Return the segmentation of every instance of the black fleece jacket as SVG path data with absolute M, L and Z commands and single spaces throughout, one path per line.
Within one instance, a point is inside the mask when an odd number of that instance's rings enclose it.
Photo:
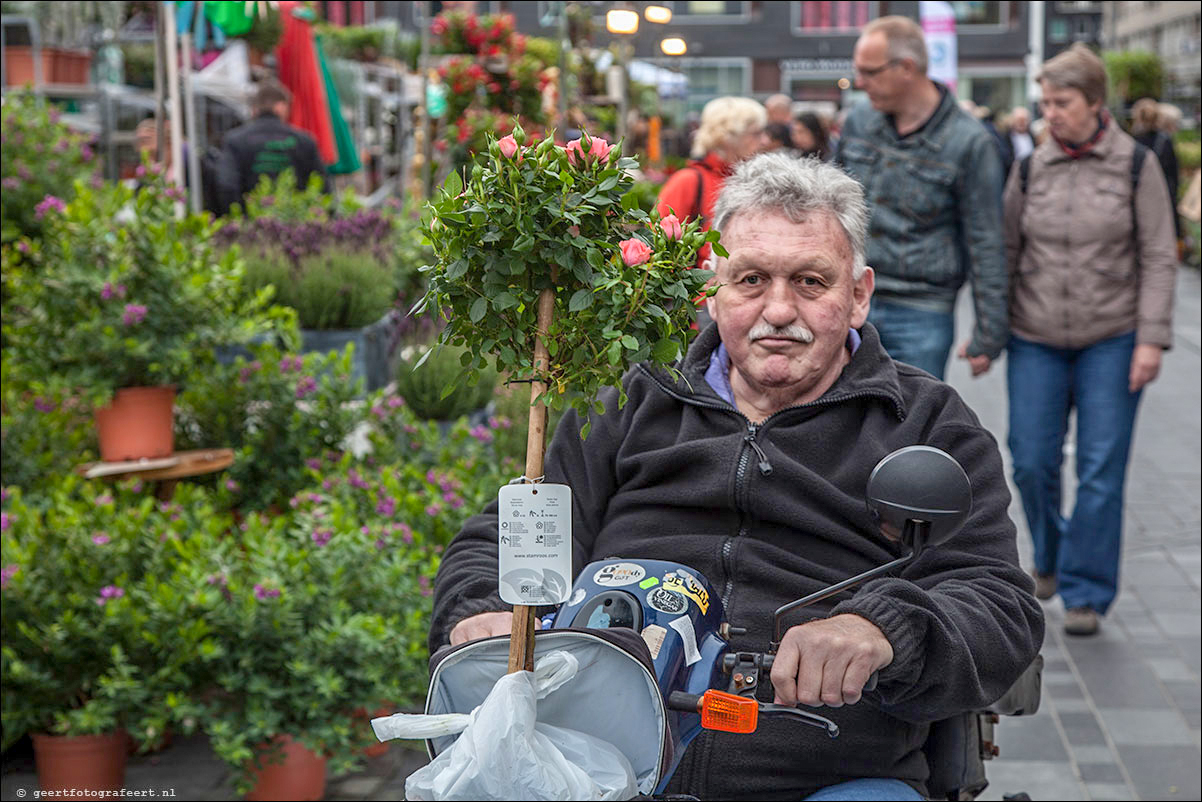
M 862 343 L 834 385 L 817 401 L 779 411 L 757 426 L 715 394 L 703 377 L 719 337 L 711 325 L 690 348 L 677 381 L 663 371 L 639 365 L 623 378 L 630 400 L 618 410 L 616 390 L 603 395 L 607 413 L 595 416 L 588 440 L 578 437 L 582 421 L 570 411 L 560 423 L 546 460 L 547 481 L 569 484 L 573 493 L 574 572 L 595 559 L 613 556 L 675 560 L 701 572 L 720 590 L 728 621 L 748 631 L 731 642 L 734 649 L 763 651 L 772 637 L 772 611 L 786 602 L 900 556 L 902 550 L 875 532 L 864 497 L 868 477 L 880 458 L 905 445 L 926 444 L 946 450 L 962 464 L 972 482 L 973 513 L 961 532 L 899 571 L 842 594 L 786 626 L 819 616 L 854 612 L 877 624 L 892 644 L 895 660 L 879 673 L 879 686 L 859 704 L 820 711 L 841 725 L 838 740 L 794 722 L 766 718 L 752 736 L 705 732 L 688 750 L 669 788 L 707 798 L 802 798 L 818 788 L 858 777 L 897 777 L 923 791 L 927 770 L 921 751 L 929 723 L 989 704 L 1001 696 L 1035 657 L 1043 640 L 1043 618 L 1029 579 L 1019 567 L 1008 491 L 996 442 L 952 388 L 927 374 L 888 358 L 872 325 L 864 325 Z M 430 650 L 444 644 L 455 622 L 479 612 L 509 609 L 498 598 L 496 502 L 468 522 L 447 549 L 436 579 Z M 770 683 L 762 684 L 760 698 L 771 701 Z

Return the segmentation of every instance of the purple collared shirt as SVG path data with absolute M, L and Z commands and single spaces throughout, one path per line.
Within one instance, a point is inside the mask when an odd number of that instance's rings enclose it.
M 706 381 L 719 396 L 733 406 L 737 408 L 730 382 L 729 365 L 729 356 L 724 344 L 720 343 L 717 349 L 712 352 L 709 365 L 705 374 Z M 857 331 L 850 328 L 846 344 L 853 356 L 861 343 L 861 337 Z

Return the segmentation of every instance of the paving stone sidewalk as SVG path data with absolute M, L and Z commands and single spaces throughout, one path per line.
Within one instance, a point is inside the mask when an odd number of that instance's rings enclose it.
M 1199 272 L 1185 267 L 1179 271 L 1174 348 L 1166 354 L 1160 378 L 1145 391 L 1141 404 L 1128 479 L 1120 596 L 1095 638 L 1076 638 L 1063 634 L 1063 606 L 1057 598 L 1045 604 L 1048 626 L 1043 652 L 1045 659 L 1043 703 L 1035 717 L 1003 719 L 997 733 L 1001 757 L 987 765 L 991 785 L 980 799 L 996 800 L 1020 790 L 1043 800 L 1202 800 L 1200 776 L 1200 586 L 1200 547 L 1202 543 L 1200 414 L 1202 355 Z M 949 381 L 958 389 L 1005 449 L 1007 405 L 1004 361 L 975 382 L 961 363 L 949 370 Z M 1011 514 L 1018 526 L 1020 553 L 1029 568 L 1031 544 L 1014 487 Z M 962 296 L 959 321 L 965 331 L 972 313 Z M 1072 442 L 1066 446 L 1066 481 L 1071 487 Z
M 1166 354 L 1161 377 L 1144 393 L 1128 480 L 1121 596 L 1095 638 L 1072 638 L 1063 634 L 1063 608 L 1058 599 L 1048 603 L 1043 703 L 1036 716 L 1004 719 L 996 732 L 1002 756 L 987 765 L 991 785 L 980 799 L 993 801 L 1022 790 L 1037 800 L 1202 800 L 1200 773 L 1200 684 L 1202 553 L 1200 400 L 1202 375 L 1202 297 L 1198 270 L 1180 270 L 1174 349 Z M 131 760 L 126 779 L 128 789 L 172 790 L 176 799 L 235 800 L 224 769 L 202 737 L 182 738 L 161 754 Z M 402 800 L 405 777 L 425 762 L 425 754 L 396 743 L 385 756 L 371 760 L 363 772 L 329 781 L 326 800 Z M 974 381 L 958 360 L 949 370 L 949 378 L 1005 448 L 1006 416 L 1005 365 L 1000 361 L 988 375 Z M 31 799 L 37 786 L 30 758 L 17 756 L 4 766 L 0 799 Z M 1019 527 L 1020 554 L 1029 567 L 1031 546 L 1017 497 L 1010 511 Z M 967 297 L 963 297 L 958 319 L 963 333 L 972 317 Z

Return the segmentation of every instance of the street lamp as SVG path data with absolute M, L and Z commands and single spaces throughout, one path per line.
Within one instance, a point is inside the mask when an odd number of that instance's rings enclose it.
M 660 49 L 665 55 L 674 56 L 679 56 L 684 55 L 687 51 L 687 45 L 684 39 L 679 37 L 670 37 L 663 39 L 660 43 Z
M 648 22 L 660 24 L 665 24 L 670 22 L 672 18 L 672 12 L 670 8 L 658 5 L 649 5 L 644 10 L 644 16 Z
M 606 15 L 606 25 L 607 31 L 613 34 L 619 34 L 628 35 L 637 33 L 639 24 L 639 16 L 637 12 L 629 9 L 610 9 Z

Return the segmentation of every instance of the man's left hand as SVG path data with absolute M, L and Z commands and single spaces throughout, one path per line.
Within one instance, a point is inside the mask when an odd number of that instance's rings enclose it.
M 792 627 L 786 632 L 774 661 L 771 673 L 776 703 L 790 705 L 803 704 L 813 706 L 824 705 L 835 707 L 859 702 L 865 685 L 873 673 L 889 665 L 894 657 L 892 646 L 881 630 L 869 620 L 854 614 L 841 614 L 828 619 L 819 620 Z
M 991 358 L 985 355 L 969 356 L 967 352 L 968 344 L 966 341 L 961 347 L 958 352 L 958 358 L 968 360 L 973 377 L 982 375 L 989 371 L 992 362 Z

